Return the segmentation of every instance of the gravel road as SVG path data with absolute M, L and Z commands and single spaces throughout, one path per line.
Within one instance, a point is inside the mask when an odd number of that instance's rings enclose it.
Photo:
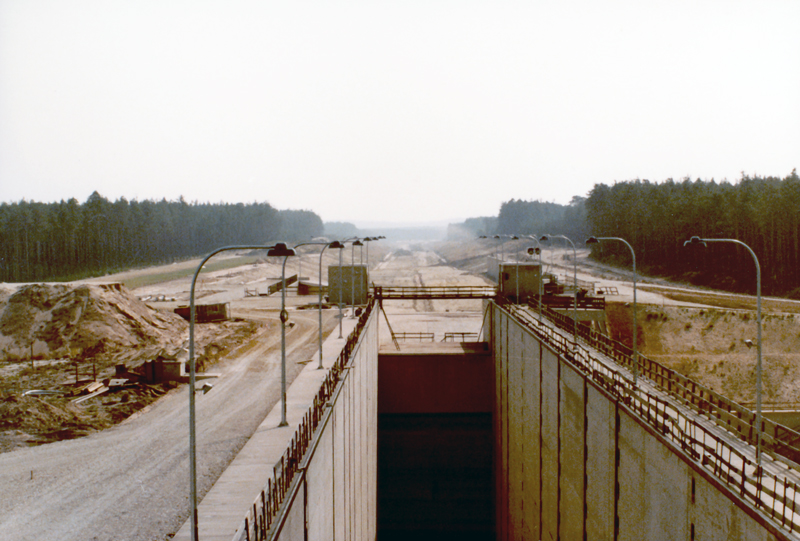
M 29 539 L 68 541 L 103 540 L 137 540 L 148 541 L 169 539 L 188 517 L 188 386 L 184 385 L 159 400 L 149 409 L 108 430 L 86 437 L 0 454 L 0 541 Z M 209 394 L 197 394 L 198 490 L 202 498 L 280 398 L 280 359 L 279 336 L 273 332 L 248 353 L 214 368 L 222 374 Z M 292 312 L 291 320 L 297 324 L 287 332 L 287 372 L 290 382 L 303 366 L 297 362 L 310 360 L 317 348 L 317 311 Z M 326 315 L 326 330 L 332 330 L 335 321 L 330 313 Z

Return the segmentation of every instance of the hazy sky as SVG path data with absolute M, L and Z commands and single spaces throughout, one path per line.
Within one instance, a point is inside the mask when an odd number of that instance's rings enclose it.
M 77 199 L 82 202 L 95 190 L 110 199 L 177 199 L 238 202 L 267 201 L 277 208 L 313 209 L 325 220 L 418 222 L 496 215 L 502 202 L 512 198 L 567 202 L 575 195 L 586 195 L 594 184 L 641 178 L 659 181 L 670 177 L 739 180 L 741 173 L 784 176 L 800 165 L 800 1 L 587 1 L 583 2 L 421 1 L 336 1 L 0 0 L 0 201 Z

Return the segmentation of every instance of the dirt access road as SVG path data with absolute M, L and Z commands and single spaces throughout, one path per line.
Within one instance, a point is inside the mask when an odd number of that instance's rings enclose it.
M 117 426 L 89 436 L 0 454 L 0 540 L 38 539 L 43 540 L 168 540 L 188 517 L 188 388 L 184 385 Z M 220 373 L 210 394 L 197 394 L 198 488 L 201 497 L 207 491 L 279 399 L 280 385 L 280 335 L 273 330 L 258 337 L 258 345 L 240 357 L 215 366 L 214 371 Z M 318 333 L 317 312 L 291 310 L 291 321 L 295 324 L 287 333 L 287 367 L 290 382 L 316 351 Z M 247 311 L 249 316 L 276 318 L 280 300 L 248 299 L 233 313 Z M 329 332 L 334 328 L 333 310 L 325 313 L 325 330 Z M 166 287 L 186 290 L 186 284 Z

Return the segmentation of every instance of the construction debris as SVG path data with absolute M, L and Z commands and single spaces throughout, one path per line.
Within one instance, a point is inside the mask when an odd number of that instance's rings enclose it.
M 24 446 L 81 436 L 117 423 L 149 404 L 182 381 L 187 358 L 188 323 L 170 311 L 156 310 L 141 301 L 120 284 L 95 285 L 77 284 L 33 284 L 14 289 L 0 287 L 0 453 Z M 202 325 L 196 331 L 195 349 L 197 369 L 201 371 L 258 331 L 262 325 L 252 321 L 233 320 Z M 161 369 L 148 372 L 147 367 L 160 365 Z

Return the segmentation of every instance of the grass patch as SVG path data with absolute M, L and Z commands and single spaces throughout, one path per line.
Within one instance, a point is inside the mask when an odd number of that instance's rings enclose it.
M 739 297 L 730 295 L 702 292 L 678 291 L 649 285 L 640 287 L 641 290 L 657 293 L 675 301 L 710 305 L 722 308 L 752 310 L 756 309 L 756 297 Z M 793 313 L 800 313 L 800 303 L 772 298 L 767 299 L 762 296 L 762 309 Z
M 127 279 L 122 281 L 127 288 L 132 289 L 162 283 L 193 276 L 197 267 L 177 269 L 165 272 L 154 272 L 151 274 L 145 274 Z M 246 265 L 251 265 L 263 260 L 263 257 L 247 255 L 245 256 L 238 256 L 210 262 L 203 266 L 204 272 L 210 272 L 228 269 Z

